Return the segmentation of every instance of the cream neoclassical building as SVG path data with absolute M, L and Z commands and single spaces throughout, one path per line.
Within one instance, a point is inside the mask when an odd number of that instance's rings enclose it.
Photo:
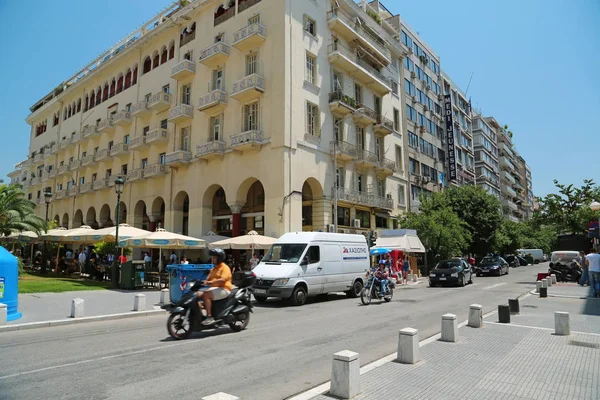
M 32 106 L 27 121 L 31 126 L 29 156 L 8 176 L 21 183 L 44 216 L 44 191 L 53 193 L 49 216 L 70 229 L 84 224 L 99 227 L 115 224 L 117 196 L 113 188 L 116 176 L 127 178 L 120 206 L 120 221 L 153 230 L 157 225 L 198 237 L 211 231 L 224 235 L 239 235 L 252 229 L 274 237 L 289 231 L 332 229 L 335 200 L 340 231 L 362 232 L 395 226 L 395 217 L 406 210 L 406 161 L 403 156 L 402 105 L 399 92 L 400 70 L 407 49 L 399 39 L 399 30 L 384 20 L 367 3 L 348 0 L 198 0 L 172 5 Z

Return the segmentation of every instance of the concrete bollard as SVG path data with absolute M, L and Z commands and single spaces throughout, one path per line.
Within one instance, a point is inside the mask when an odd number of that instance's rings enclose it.
M 412 279 L 413 282 L 418 282 L 418 276 L 417 274 L 413 274 Z
M 536 293 L 539 293 L 540 289 L 542 286 L 542 281 L 539 281 L 539 279 L 536 283 Z
M 204 397 L 200 400 L 239 400 L 239 398 L 235 396 L 227 394 L 227 393 L 220 392 L 207 396 Z
M 482 305 L 478 304 L 473 304 L 469 306 L 468 326 L 471 327 L 475 328 L 479 328 L 483 327 L 483 320 Z
M 458 335 L 458 331 L 457 316 L 449 313 L 442 316 L 441 337 L 441 341 L 448 342 L 457 342 Z
M 556 284 L 557 283 L 557 279 L 555 274 L 551 274 L 551 280 L 552 284 Z
M 540 287 L 539 297 L 542 298 L 546 298 L 547 296 L 547 289 L 546 287 L 542 287 L 541 289 Z
M 541 280 L 541 287 L 543 288 L 547 288 L 548 286 L 547 280 L 545 278 Z
M 169 289 L 162 289 L 160 295 L 160 304 L 166 304 L 170 303 L 170 296 Z
M 417 329 L 411 328 L 404 328 L 399 331 L 398 345 L 397 354 L 397 361 L 401 363 L 410 364 L 414 364 L 420 361 L 419 333 Z
M 518 298 L 516 299 L 509 299 L 508 302 L 511 315 L 512 314 L 516 314 L 517 316 L 520 312 L 520 307 L 519 300 Z
M 360 375 L 359 354 L 348 350 L 345 350 L 334 354 L 333 358 L 331 379 L 330 394 L 333 396 L 344 399 L 351 399 L 358 395 L 360 391 Z
M 555 319 L 555 335 L 570 335 L 570 325 L 569 312 L 555 311 L 554 315 Z
M 510 313 L 510 309 L 508 304 L 504 304 L 502 305 L 498 305 L 498 314 L 499 322 L 502 323 L 509 323 L 511 322 Z
M 411 282 L 412 278 L 412 274 L 408 273 L 407 276 L 407 282 Z
M 547 286 L 548 288 L 552 286 L 552 278 L 549 276 L 545 278 L 547 282 Z
M 84 316 L 84 300 L 80 298 L 76 298 L 72 300 L 71 309 L 71 317 L 74 318 L 80 318 Z
M 0 303 L 0 326 L 3 326 L 7 324 L 7 305 L 3 303 Z
M 134 298 L 134 302 L 133 311 L 145 311 L 146 309 L 146 296 L 143 294 L 136 294 Z

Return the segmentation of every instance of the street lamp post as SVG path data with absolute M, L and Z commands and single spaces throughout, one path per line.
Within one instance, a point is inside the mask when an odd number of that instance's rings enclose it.
M 53 195 L 50 191 L 46 191 L 45 193 L 44 191 L 44 199 L 46 207 L 45 212 L 46 229 L 45 232 L 47 232 L 47 228 L 49 221 L 49 206 L 52 200 Z M 48 241 L 44 240 L 44 244 L 42 262 L 42 272 L 46 274 L 47 268 L 47 242 Z
M 594 211 L 599 211 L 600 209 L 600 202 L 594 201 L 590 204 L 590 208 Z M 594 238 L 594 243 L 596 246 L 597 249 L 598 247 L 598 243 L 600 240 L 600 235 L 598 238 Z M 600 219 L 599 217 L 598 223 L 598 227 L 596 231 L 598 237 L 598 232 L 600 232 Z
M 119 222 L 120 212 L 120 200 L 124 185 L 125 181 L 122 176 L 118 176 L 115 180 L 115 191 L 117 195 L 116 218 L 115 245 L 115 251 L 113 263 L 111 270 L 111 277 L 112 287 L 116 290 L 119 286 L 119 273 L 118 269 L 119 265 L 119 239 L 118 232 L 120 221 Z

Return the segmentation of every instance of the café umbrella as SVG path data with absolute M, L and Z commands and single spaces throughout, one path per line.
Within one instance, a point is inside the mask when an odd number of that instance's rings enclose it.
M 102 241 L 114 241 L 116 236 L 116 226 L 96 230 L 89 232 L 85 235 L 85 241 L 89 243 L 94 243 Z M 145 237 L 151 234 L 152 232 L 142 229 L 131 226 L 125 223 L 119 224 L 119 228 L 118 235 L 119 243 L 122 239 L 135 238 L 140 238 Z
M 216 248 L 240 250 L 246 250 L 251 249 L 251 251 L 268 249 L 278 240 L 275 238 L 259 235 L 256 231 L 252 230 L 245 235 L 214 242 L 209 245 L 212 248 Z

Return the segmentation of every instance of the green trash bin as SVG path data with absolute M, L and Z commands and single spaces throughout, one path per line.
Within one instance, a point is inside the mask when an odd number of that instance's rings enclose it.
M 144 262 L 135 260 L 137 261 L 128 261 L 121 265 L 120 284 L 120 289 L 131 290 L 136 289 L 145 287 L 144 286 L 145 271 L 146 269 Z

